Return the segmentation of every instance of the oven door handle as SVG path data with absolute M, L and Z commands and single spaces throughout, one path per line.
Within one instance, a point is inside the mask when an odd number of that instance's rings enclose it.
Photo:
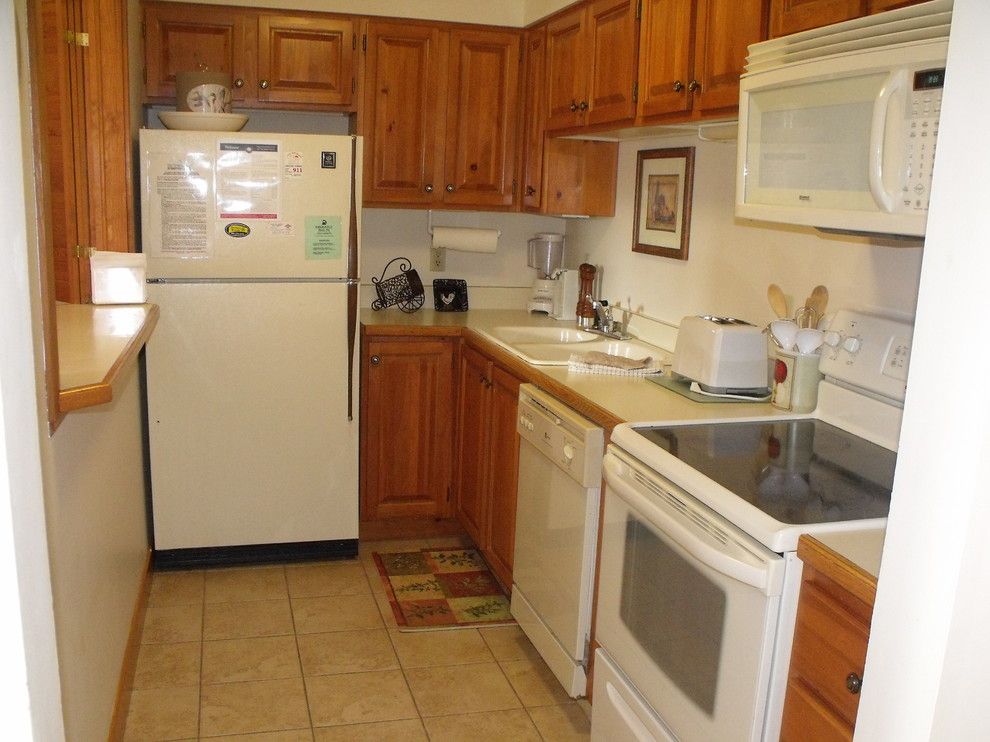
M 611 456 L 606 456 L 604 463 L 608 490 L 618 496 L 656 528 L 662 531 L 680 548 L 698 561 L 723 575 L 760 590 L 767 596 L 779 595 L 781 591 L 782 574 L 779 568 L 783 561 L 778 558 L 772 561 L 754 553 L 738 542 L 730 538 L 730 547 L 724 550 L 714 546 L 704 540 L 687 525 L 691 522 L 671 507 L 659 506 L 639 492 L 624 476 L 625 465 Z

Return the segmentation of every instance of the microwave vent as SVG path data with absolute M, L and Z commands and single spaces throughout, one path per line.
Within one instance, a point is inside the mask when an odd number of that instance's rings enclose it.
M 819 60 L 838 55 L 904 44 L 948 39 L 953 0 L 933 0 L 929 2 L 863 17 L 750 45 L 745 75 L 776 69 L 792 64 Z

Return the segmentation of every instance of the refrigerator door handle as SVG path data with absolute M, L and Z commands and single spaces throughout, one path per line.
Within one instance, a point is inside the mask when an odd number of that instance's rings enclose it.
M 352 147 L 350 168 L 350 212 L 348 242 L 347 275 L 348 280 L 347 291 L 347 343 L 347 420 L 353 421 L 354 357 L 358 306 L 358 288 L 356 278 L 358 254 L 358 222 L 357 211 L 356 174 L 357 138 L 352 136 Z

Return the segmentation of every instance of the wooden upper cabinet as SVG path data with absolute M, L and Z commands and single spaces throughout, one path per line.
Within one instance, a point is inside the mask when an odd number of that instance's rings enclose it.
M 588 76 L 586 99 L 588 106 L 585 121 L 588 125 L 607 123 L 633 118 L 636 110 L 634 95 L 638 61 L 638 45 L 639 25 L 636 0 L 594 0 L 588 7 L 587 34 L 591 65 Z
M 639 118 L 644 120 L 693 119 L 731 115 L 738 106 L 738 85 L 745 63 L 748 45 L 764 39 L 766 24 L 766 0 L 643 0 L 639 78 Z
M 365 136 L 365 201 L 410 204 L 431 204 L 439 186 L 438 167 L 443 161 L 445 85 L 445 49 L 440 45 L 447 40 L 436 26 L 379 22 L 373 20 L 368 24 L 364 107 L 362 113 L 362 132 Z
M 520 38 L 519 33 L 469 30 L 452 30 L 449 36 L 446 120 L 446 147 L 444 163 L 444 191 L 441 195 L 445 204 L 459 205 L 508 207 L 513 204 L 519 93 Z
M 541 26 L 527 32 L 524 38 L 524 70 L 523 83 L 525 94 L 521 172 L 522 200 L 523 208 L 528 211 L 540 211 L 542 201 L 544 166 L 544 136 L 546 113 L 545 79 L 546 27 Z
M 360 119 L 361 132 L 365 137 L 365 202 L 387 205 L 426 206 L 444 205 L 459 208 L 509 209 L 514 205 L 519 107 L 520 32 L 446 27 L 434 24 L 371 21 L 368 26 L 364 105 Z
M 777 37 L 858 17 L 866 13 L 866 0 L 772 0 L 770 27 L 770 37 Z
M 235 85 L 234 102 L 243 103 L 247 97 L 253 97 L 257 78 L 255 29 L 247 13 L 238 9 L 164 2 L 144 4 L 145 64 L 145 93 L 148 98 L 174 100 L 176 92 L 176 72 L 204 69 L 231 73 Z
M 695 0 L 643 0 L 643 15 L 641 31 L 641 46 L 642 52 L 639 65 L 639 113 L 642 118 L 663 114 L 686 112 L 691 109 L 691 97 L 688 87 L 690 83 L 694 53 Z
M 694 105 L 700 116 L 714 115 L 721 111 L 734 112 L 738 107 L 740 77 L 744 70 L 749 45 L 765 38 L 767 19 L 765 0 L 702 0 L 699 4 L 696 22 L 694 78 L 700 85 L 695 92 Z
M 152 102 L 172 102 L 175 96 L 175 76 L 177 72 L 201 69 L 229 72 L 233 80 L 235 106 L 265 108 L 338 109 L 351 107 L 356 84 L 354 18 L 315 13 L 284 14 L 238 7 L 167 2 L 146 2 L 144 7 L 145 61 L 145 96 Z
M 548 103 L 546 130 L 552 131 L 580 126 L 610 123 L 632 118 L 636 110 L 633 97 L 638 55 L 638 25 L 636 0 L 594 0 L 548 22 L 547 28 L 546 57 L 546 95 Z
M 356 85 L 354 73 L 354 56 L 356 45 L 353 20 L 326 17 L 261 14 L 258 20 L 258 100 L 275 103 L 303 103 L 345 106 L 350 104 Z
M 586 50 L 586 12 L 584 7 L 580 7 L 548 23 L 546 34 L 546 87 L 547 105 L 546 130 L 552 130 L 573 127 L 581 124 L 583 112 L 580 107 L 587 86 L 588 56 Z

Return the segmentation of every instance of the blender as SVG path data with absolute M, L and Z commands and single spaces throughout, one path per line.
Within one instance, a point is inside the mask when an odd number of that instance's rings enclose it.
M 564 250 L 564 235 L 556 233 L 539 233 L 528 241 L 528 265 L 537 270 L 537 277 L 533 284 L 533 294 L 527 305 L 528 310 L 532 312 L 542 312 L 558 320 L 574 319 L 577 300 L 578 278 L 577 271 L 562 269 Z

